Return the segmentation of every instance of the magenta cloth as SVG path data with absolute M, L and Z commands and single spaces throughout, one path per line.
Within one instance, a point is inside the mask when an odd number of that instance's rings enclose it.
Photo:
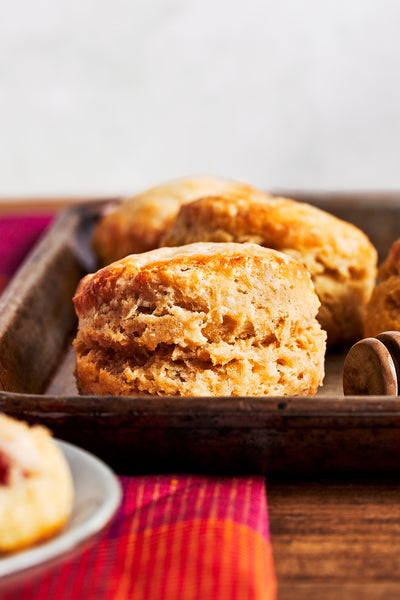
M 53 215 L 47 214 L 39 214 L 37 215 L 3 215 L 0 219 L 0 292 L 1 292 L 35 243 L 54 219 Z
M 269 533 L 264 479 L 260 477 L 211 477 L 183 475 L 120 477 L 124 493 L 124 501 L 111 527 L 88 549 L 77 556 L 2 595 L 2 600 L 253 600 L 275 600 L 276 585 Z

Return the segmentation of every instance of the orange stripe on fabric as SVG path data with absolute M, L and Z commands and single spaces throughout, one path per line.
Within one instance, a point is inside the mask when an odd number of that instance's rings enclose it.
M 160 598 L 168 585 L 173 591 L 177 583 L 168 579 L 171 567 L 171 555 L 170 548 L 174 541 L 174 528 L 170 527 L 168 534 L 162 537 L 162 541 L 159 546 L 162 546 L 162 551 L 160 556 L 159 569 L 161 575 L 158 579 L 159 589 L 157 590 Z M 193 507 L 190 507 L 192 514 L 196 515 L 201 511 L 206 492 L 207 486 L 205 485 L 200 489 Z M 187 509 L 187 502 L 185 497 L 180 508 L 179 519 L 183 522 L 184 513 Z M 173 499 L 171 496 L 171 502 L 169 506 L 172 510 L 173 503 Z M 185 553 L 186 549 L 182 547 L 181 551 Z M 165 512 L 169 515 L 169 510 Z M 187 490 L 190 486 L 186 485 Z
M 184 578 L 184 569 L 183 567 L 181 577 L 178 581 L 175 577 L 171 577 L 170 573 L 174 573 L 175 562 L 179 562 L 182 567 L 182 559 L 184 556 L 185 549 L 183 545 L 183 538 L 175 535 L 175 529 L 176 525 L 171 525 L 169 540 L 170 540 L 169 549 L 170 556 L 168 560 L 169 568 L 168 572 L 155 574 L 160 576 L 160 579 L 164 579 L 164 590 L 161 581 L 158 582 L 161 589 L 159 598 L 173 598 L 179 591 L 182 576 Z M 181 499 L 181 503 L 178 515 L 176 521 L 184 523 L 184 517 L 187 507 L 187 502 L 189 490 L 193 482 L 193 477 L 189 476 Z M 175 554 L 171 556 L 171 548 L 174 548 Z
M 132 579 L 128 588 L 128 598 L 136 597 L 136 594 L 142 594 L 145 599 L 147 596 L 147 588 L 150 584 L 152 580 L 154 565 L 153 554 L 153 550 L 148 544 L 144 544 L 142 548 L 141 555 L 147 574 L 147 578 L 140 579 L 141 585 L 140 589 L 136 589 L 135 581 Z M 153 491 L 151 496 L 152 500 L 149 506 L 144 523 L 144 529 L 153 529 L 156 533 L 157 529 L 153 527 L 153 522 L 156 511 L 156 503 L 160 496 L 160 482 L 156 481 Z
M 239 529 L 239 548 L 245 548 L 245 552 L 241 555 L 240 566 L 238 561 L 237 568 L 241 567 L 245 573 L 250 572 L 254 565 L 253 558 L 250 551 L 251 546 L 248 540 L 247 529 L 243 527 Z M 247 522 L 251 504 L 252 488 L 253 486 L 252 481 L 248 480 L 246 482 L 245 495 L 243 503 L 243 518 L 244 522 Z M 232 592 L 235 599 L 240 598 L 243 592 L 242 589 L 242 585 L 248 585 L 248 581 L 242 582 L 240 578 Z M 262 531 L 261 529 L 257 529 L 257 531 Z
M 208 569 L 206 572 L 202 572 L 202 556 L 212 557 L 211 564 L 215 564 L 214 561 L 216 558 L 215 553 L 221 551 L 221 548 L 217 548 L 217 544 L 212 544 L 213 540 L 209 536 L 199 535 L 192 535 L 194 542 L 191 548 L 192 578 L 198 587 L 199 598 L 204 598 L 211 597 L 213 578 L 212 570 Z M 221 483 L 217 480 L 212 488 L 212 496 L 211 505 L 209 511 L 208 522 L 216 520 L 217 516 L 218 500 L 221 487 Z M 218 576 L 215 576 L 214 580 L 218 580 Z M 217 586 L 217 581 L 214 582 Z
M 124 574 L 128 572 L 136 549 L 135 534 L 138 527 L 139 517 L 139 511 L 136 510 L 129 530 L 129 537 L 125 548 L 124 565 L 122 571 Z M 129 577 L 121 577 L 119 588 L 114 596 L 115 600 L 125 600 L 127 597 L 127 588 L 130 583 Z M 140 507 L 143 499 L 145 488 L 145 483 L 143 479 L 139 486 L 137 494 L 137 506 Z
M 145 546 L 146 534 L 153 533 L 156 539 L 161 528 L 151 528 L 155 505 L 148 510 L 145 526 L 151 529 L 145 529 L 143 533 L 136 533 L 139 523 L 138 510 L 135 515 L 129 533 L 129 551 L 124 562 L 124 568 L 120 580 L 120 584 L 114 598 L 116 600 L 126 600 L 132 598 L 147 598 L 147 593 L 146 586 L 154 583 L 153 578 L 153 570 L 156 566 L 153 556 L 150 552 L 151 547 L 147 544 Z M 188 477 L 185 488 L 182 495 L 181 504 L 179 512 L 179 518 L 182 519 L 185 513 L 188 490 L 192 481 L 192 477 Z M 140 568 L 146 572 L 146 577 L 137 576 L 138 564 L 136 560 L 137 553 L 140 553 Z M 157 500 L 159 496 L 159 484 L 157 481 L 152 495 L 152 499 Z M 176 486 L 174 478 L 171 482 L 173 491 Z M 153 553 L 158 546 L 153 543 Z M 162 540 L 160 539 L 157 543 L 159 544 Z
M 222 548 L 218 548 L 214 544 L 214 549 L 218 552 L 226 554 L 233 542 L 233 514 L 234 500 L 238 490 L 238 479 L 232 479 L 232 485 L 230 489 L 229 498 L 226 515 L 226 527 L 224 532 Z M 233 579 L 236 562 L 233 560 L 230 570 L 218 571 L 216 578 L 209 574 L 210 582 L 212 587 L 213 595 L 219 597 L 221 590 L 231 590 L 230 595 L 231 599 L 235 589 Z
M 253 558 L 252 558 L 248 541 L 248 528 L 244 527 L 240 527 L 237 531 L 238 540 L 237 538 L 238 548 L 247 548 L 241 559 L 241 567 L 244 572 L 251 572 L 253 563 Z M 243 502 L 243 514 L 242 518 L 244 522 L 247 522 L 249 510 L 250 510 L 251 503 L 252 481 L 246 480 L 245 495 Z M 235 582 L 234 577 L 234 569 L 232 569 L 230 587 L 231 599 L 234 600 L 241 597 L 241 580 Z M 239 568 L 238 562 L 235 562 L 235 569 L 238 570 Z M 246 585 L 247 585 L 247 582 L 242 582 Z
M 261 535 L 245 526 L 232 521 L 220 520 L 198 520 L 165 525 L 153 530 L 146 530 L 136 535 L 134 547 L 138 550 L 133 552 L 128 572 L 122 573 L 121 579 L 130 581 L 121 587 L 117 596 L 119 600 L 204 600 L 210 598 L 214 600 L 232 600 L 232 588 L 236 590 L 237 600 L 271 600 L 275 598 L 276 585 L 270 544 Z M 153 562 L 149 572 L 149 559 L 155 555 L 157 546 L 164 535 L 171 540 L 168 551 L 170 558 L 168 562 L 168 573 L 163 572 L 162 563 Z M 220 587 L 208 594 L 200 580 L 209 572 L 220 576 Z M 204 540 L 204 549 L 215 548 L 220 551 L 199 553 L 199 544 L 189 544 L 192 537 Z M 197 564 L 197 574 L 189 576 L 192 560 Z M 182 547 L 187 550 L 182 564 Z M 126 595 L 122 595 L 123 589 L 132 591 Z M 232 570 L 232 564 L 236 564 L 238 569 Z
M 151 562 L 160 570 L 160 573 L 166 573 L 169 567 L 168 563 L 169 551 L 169 546 L 170 540 L 168 535 L 162 535 L 154 553 L 150 558 Z M 169 494 L 167 500 L 164 510 L 165 517 L 168 521 L 175 501 L 174 494 L 176 490 L 178 481 L 174 478 L 171 478 Z M 161 593 L 163 584 L 161 578 L 159 578 L 160 589 L 159 593 Z M 144 591 L 144 595 L 147 595 L 147 586 Z M 147 581 L 151 584 L 150 579 Z

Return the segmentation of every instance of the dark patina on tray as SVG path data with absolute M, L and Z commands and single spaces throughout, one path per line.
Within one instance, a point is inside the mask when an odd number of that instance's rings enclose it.
M 95 259 L 90 249 L 91 232 L 105 205 L 92 203 L 65 211 L 31 253 L 0 300 L 0 391 L 0 409 L 12 416 L 47 425 L 56 436 L 90 450 L 105 460 L 121 473 L 197 472 L 220 473 L 261 473 L 273 476 L 368 472 L 388 473 L 400 471 L 400 400 L 396 397 L 342 397 L 342 368 L 346 352 L 327 354 L 325 384 L 315 398 L 269 397 L 200 398 L 170 397 L 95 397 L 78 395 L 73 377 L 74 359 L 71 343 L 76 327 L 72 298 L 79 280 L 85 273 L 96 269 Z M 367 233 L 383 260 L 394 240 L 400 237 L 400 193 L 362 194 L 297 194 L 285 192 L 289 196 L 311 202 L 357 225 Z

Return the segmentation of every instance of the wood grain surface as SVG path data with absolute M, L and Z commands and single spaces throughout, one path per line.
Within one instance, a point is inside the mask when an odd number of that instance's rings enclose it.
M 331 479 L 267 482 L 267 488 L 272 544 L 278 583 L 278 600 L 312 600 L 383 599 L 388 600 L 400 598 L 400 484 L 398 479 L 339 480 Z

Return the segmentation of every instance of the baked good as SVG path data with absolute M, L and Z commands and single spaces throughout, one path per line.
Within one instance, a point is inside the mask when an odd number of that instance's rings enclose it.
M 308 271 L 296 260 L 276 251 L 251 244 L 196 243 L 178 248 L 162 248 L 136 255 L 131 255 L 83 278 L 78 287 L 74 299 L 79 326 L 75 341 L 77 385 L 80 393 L 108 395 L 180 395 L 185 396 L 236 395 L 313 395 L 323 380 L 326 334 L 315 319 L 319 305 Z
M 59 448 L 54 442 L 49 431 L 45 428 L 37 425 L 30 427 L 24 423 L 0 413 L 0 553 L 20 550 L 54 534 L 65 524 L 71 513 L 73 502 L 73 487 L 72 478 L 67 461 Z
M 400 331 L 400 238 L 392 246 L 385 261 L 380 266 L 378 272 L 378 282 L 374 289 L 371 297 L 364 310 L 364 335 L 367 337 L 374 337 L 382 332 L 389 331 Z
M 348 343 L 362 337 L 362 307 L 368 301 L 375 282 L 377 253 L 365 234 L 353 225 L 309 204 L 285 198 L 263 196 L 255 198 L 212 197 L 202 198 L 181 206 L 173 223 L 161 240 L 162 245 L 175 246 L 201 241 L 224 242 L 252 242 L 287 253 L 301 261 L 311 274 L 321 305 L 318 317 L 323 328 L 328 332 L 328 346 Z
M 92 240 L 93 249 L 98 257 L 100 265 L 106 265 L 129 254 L 143 252 L 159 247 L 161 236 L 166 232 L 182 204 L 203 196 L 230 194 L 246 197 L 253 197 L 262 196 L 263 192 L 243 183 L 207 176 L 196 176 L 183 178 L 157 186 L 131 198 L 123 200 L 119 205 L 100 220 L 95 229 Z

